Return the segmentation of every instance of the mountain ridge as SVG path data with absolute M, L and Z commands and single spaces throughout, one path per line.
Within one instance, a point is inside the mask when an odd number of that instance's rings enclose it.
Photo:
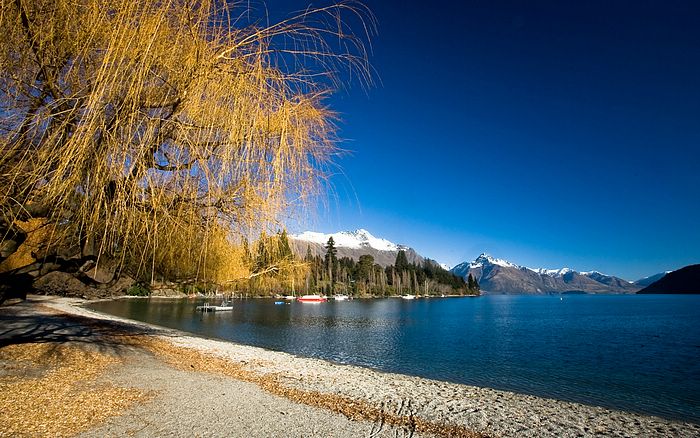
M 683 268 L 667 273 L 659 279 L 636 293 L 639 294 L 700 294 L 700 264 L 696 264 L 683 267 Z
M 644 287 L 648 286 L 664 277 L 665 275 L 670 273 L 674 271 L 664 271 L 666 272 L 659 273 L 645 277 L 634 282 L 637 286 Z
M 580 272 L 567 267 L 558 269 L 532 268 L 521 266 L 506 260 L 492 257 L 485 253 L 481 253 L 473 262 L 464 262 L 452 268 L 451 272 L 466 278 L 470 274 L 476 278 L 485 293 L 502 294 L 543 294 L 566 293 L 634 293 L 641 288 L 633 283 L 620 278 L 595 271 Z

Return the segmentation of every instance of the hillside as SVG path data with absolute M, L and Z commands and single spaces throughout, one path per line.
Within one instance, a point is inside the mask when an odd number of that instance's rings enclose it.
M 685 267 L 667 274 L 657 281 L 651 284 L 637 293 L 642 294 L 700 294 L 700 264 L 696 264 Z
M 635 284 L 642 288 L 646 287 L 659 280 L 665 276 L 667 274 L 673 271 L 665 271 L 667 272 L 660 273 L 643 278 L 639 280 L 635 281 Z

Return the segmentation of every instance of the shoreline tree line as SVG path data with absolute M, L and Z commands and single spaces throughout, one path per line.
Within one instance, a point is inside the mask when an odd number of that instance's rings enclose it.
M 368 254 L 360 255 L 357 261 L 349 257 L 338 257 L 335 243 L 332 237 L 325 243 L 325 255 L 314 255 L 309 244 L 303 257 L 293 252 L 286 231 L 282 231 L 272 236 L 264 236 L 265 239 L 272 239 L 275 243 L 258 244 L 255 251 L 247 257 L 254 266 L 279 266 L 279 269 L 238 285 L 239 293 L 260 295 L 319 294 L 330 296 L 336 294 L 343 294 L 356 297 L 376 297 L 402 295 L 480 295 L 478 282 L 470 275 L 467 280 L 446 270 L 430 259 L 425 259 L 419 263 L 409 263 L 404 250 L 398 250 L 394 264 L 384 267 L 376 263 L 372 255 Z

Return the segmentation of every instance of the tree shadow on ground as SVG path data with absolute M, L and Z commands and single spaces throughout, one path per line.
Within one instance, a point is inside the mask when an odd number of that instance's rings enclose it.
M 115 321 L 108 321 L 79 316 L 58 313 L 26 312 L 27 308 L 22 306 L 24 311 L 12 311 L 21 306 L 14 306 L 10 309 L 6 308 L 0 314 L 0 349 L 12 345 L 47 343 L 58 345 L 71 344 L 106 353 L 122 354 L 132 350 L 134 343 L 133 336 L 144 336 L 163 335 L 164 333 L 158 330 Z

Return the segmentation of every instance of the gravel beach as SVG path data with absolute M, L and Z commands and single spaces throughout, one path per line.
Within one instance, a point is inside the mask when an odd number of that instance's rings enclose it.
M 49 297 L 31 297 L 31 302 L 0 309 L 3 324 L 13 330 L 4 330 L 0 340 L 24 333 L 30 336 L 32 319 L 20 320 L 20 316 L 33 313 L 32 306 L 48 308 L 71 315 L 129 327 L 139 337 L 147 337 L 184 353 L 173 353 L 166 359 L 143 348 L 130 346 L 123 364 L 100 377 L 112 385 L 136 389 L 154 396 L 84 432 L 81 436 L 354 436 L 479 436 L 528 437 L 647 436 L 700 437 L 700 425 L 496 390 L 381 372 L 359 367 L 339 364 L 215 340 L 196 337 L 185 333 L 102 314 L 83 308 L 81 300 Z M 233 369 L 228 373 L 216 374 L 216 366 Z

